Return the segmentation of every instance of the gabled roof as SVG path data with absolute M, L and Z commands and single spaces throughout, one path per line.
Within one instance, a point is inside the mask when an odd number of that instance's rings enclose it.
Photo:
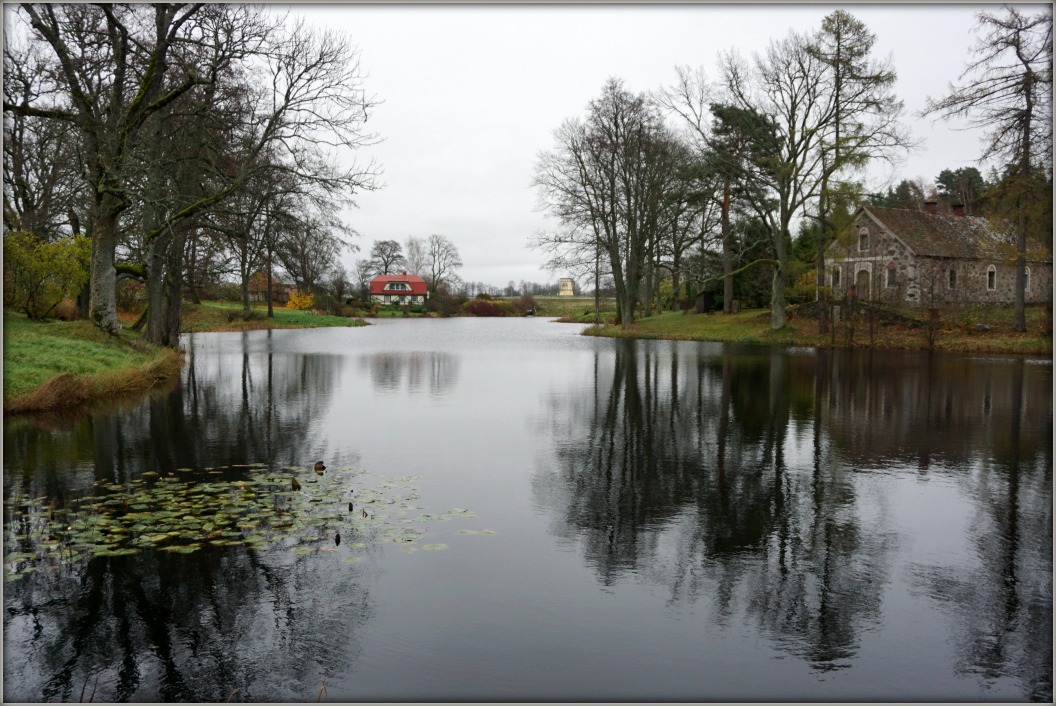
M 425 280 L 415 275 L 407 274 L 399 274 L 397 275 L 379 275 L 372 279 L 370 283 L 370 290 L 371 294 L 400 294 L 423 295 L 427 294 L 427 286 Z M 386 285 L 393 282 L 403 282 L 409 284 L 410 290 L 385 290 Z
M 995 229 L 987 219 L 975 216 L 946 214 L 933 214 L 917 210 L 886 208 L 871 206 L 860 206 L 856 216 L 864 213 L 905 243 L 917 256 L 934 257 L 950 257 L 976 259 L 1003 259 L 1009 255 L 1009 248 L 1014 248 L 1014 238 Z M 1051 256 L 1043 247 L 1032 245 L 1028 247 L 1028 259 L 1035 261 L 1051 261 Z

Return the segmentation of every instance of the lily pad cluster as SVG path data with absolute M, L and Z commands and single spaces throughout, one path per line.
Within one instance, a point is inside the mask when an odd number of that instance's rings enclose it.
M 353 553 L 377 542 L 392 542 L 412 553 L 426 533 L 418 524 L 476 517 L 472 512 L 458 507 L 441 514 L 429 514 L 416 504 L 421 497 L 413 485 L 417 475 L 371 482 L 379 477 L 349 467 L 331 468 L 322 473 L 301 467 L 270 468 L 264 464 L 203 469 L 180 469 L 164 476 L 150 472 L 126 483 L 96 482 L 94 492 L 59 506 L 45 498 L 10 497 L 4 503 L 4 569 L 6 579 L 45 569 L 58 569 L 94 557 L 133 555 L 145 550 L 189 554 L 206 548 L 239 546 L 253 551 L 284 547 L 298 555 L 338 549 L 343 537 L 349 562 L 360 559 Z M 424 551 L 447 549 L 447 544 L 432 543 L 421 546 Z

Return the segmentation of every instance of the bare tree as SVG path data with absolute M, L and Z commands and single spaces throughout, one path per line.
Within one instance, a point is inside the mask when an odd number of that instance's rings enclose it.
M 756 55 L 751 65 L 747 65 L 734 54 L 725 55 L 722 66 L 724 82 L 734 105 L 745 110 L 759 110 L 772 124 L 772 130 L 757 132 L 754 163 L 744 179 L 765 186 L 767 192 L 762 198 L 748 191 L 754 209 L 770 230 L 775 258 L 771 297 L 771 328 L 777 331 L 786 325 L 786 290 L 789 268 L 790 224 L 819 193 L 826 151 L 824 127 L 831 123 L 834 111 L 834 98 L 826 76 L 825 64 L 809 52 L 807 37 L 792 32 L 782 41 L 772 41 L 765 55 Z
M 444 284 L 453 289 L 458 281 L 457 270 L 461 268 L 463 263 L 456 247 L 446 236 L 432 233 L 426 241 L 427 267 L 428 274 L 427 279 L 428 286 L 431 291 L 435 291 Z
M 276 255 L 282 266 L 300 289 L 309 292 L 317 292 L 327 272 L 331 270 L 350 234 L 338 220 L 317 215 L 288 221 L 280 231 L 276 243 Z
M 587 268 L 593 256 L 595 278 L 600 276 L 600 260 L 603 255 L 616 285 L 619 322 L 632 324 L 638 303 L 649 298 L 651 283 L 649 268 L 656 258 L 663 205 L 676 164 L 675 139 L 664 125 L 656 105 L 644 95 L 632 95 L 617 78 L 608 79 L 600 97 L 589 102 L 587 121 L 567 120 L 554 132 L 558 148 L 538 156 L 533 184 L 538 189 L 541 206 L 561 223 L 555 232 L 537 234 L 532 241 L 533 246 L 552 252 L 551 262 Z
M 424 240 L 409 235 L 406 242 L 406 266 L 409 273 L 419 276 L 424 276 L 428 260 Z
M 162 326 L 148 325 L 148 338 L 172 342 L 179 326 L 179 287 L 184 239 L 202 217 L 242 189 L 261 168 L 278 171 L 346 206 L 358 191 L 376 188 L 377 166 L 337 162 L 334 149 L 353 150 L 373 142 L 375 136 L 362 129 L 375 100 L 364 92 L 357 48 L 338 32 L 312 32 L 299 22 L 289 29 L 283 20 L 265 21 L 262 9 L 236 5 L 116 6 L 23 6 L 20 11 L 30 21 L 34 41 L 50 49 L 48 78 L 32 99 L 5 100 L 5 112 L 66 122 L 74 127 L 85 159 L 86 178 L 92 198 L 87 228 L 94 238 L 91 319 L 107 332 L 118 329 L 114 285 L 118 268 L 147 280 L 153 302 L 163 289 Z M 147 262 L 120 264 L 115 259 L 125 220 L 139 224 L 141 247 L 133 248 Z M 182 161 L 184 169 L 167 168 Z
M 987 128 L 987 138 L 981 158 L 996 160 L 1015 177 L 1012 188 L 1016 193 L 1016 241 L 1014 329 L 1025 332 L 1025 257 L 1031 207 L 1032 172 L 1039 166 L 1051 177 L 1052 155 L 1052 72 L 1053 28 L 1052 9 L 1048 8 L 1030 17 L 1011 7 L 1006 7 L 1003 16 L 982 12 L 977 17 L 977 30 L 982 33 L 973 51 L 975 58 L 960 77 L 968 80 L 962 86 L 950 84 L 948 96 L 940 100 L 930 99 L 923 115 L 936 114 L 943 118 L 966 117 L 970 126 Z
M 67 228 L 75 234 L 80 231 L 80 223 L 78 197 L 83 185 L 76 141 L 70 124 L 4 110 L 4 136 L 3 143 L 4 169 L 3 214 L 7 230 L 26 230 L 45 240 L 55 240 Z M 40 46 L 5 35 L 4 50 L 4 101 L 9 104 L 29 104 L 41 99 L 39 92 L 47 89 L 42 78 L 48 69 L 47 61 Z
M 26 99 L 11 104 L 5 96 L 4 109 L 23 115 L 59 120 L 74 126 L 80 135 L 88 182 L 93 196 L 88 220 L 93 240 L 90 316 L 94 323 L 109 334 L 117 331 L 114 258 L 119 235 L 118 216 L 130 206 L 126 177 L 133 153 L 132 145 L 149 117 L 178 99 L 193 87 L 207 80 L 192 66 L 169 65 L 173 47 L 189 41 L 190 20 L 202 10 L 203 5 L 108 6 L 23 4 L 20 10 L 28 19 L 36 38 L 50 47 L 53 55 L 52 86 L 47 100 L 31 103 Z
M 370 258 L 374 272 L 383 275 L 392 274 L 407 267 L 407 262 L 402 252 L 402 248 L 399 242 L 394 240 L 375 241 L 371 249 Z

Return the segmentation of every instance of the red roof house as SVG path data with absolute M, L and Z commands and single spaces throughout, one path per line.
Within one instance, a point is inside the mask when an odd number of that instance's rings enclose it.
M 427 284 L 421 277 L 405 273 L 376 276 L 370 283 L 370 293 L 372 301 L 385 304 L 392 303 L 424 303 L 427 296 Z

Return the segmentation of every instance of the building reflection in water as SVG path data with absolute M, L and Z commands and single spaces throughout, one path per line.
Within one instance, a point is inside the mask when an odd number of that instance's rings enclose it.
M 376 391 L 386 393 L 396 392 L 402 389 L 405 383 L 408 391 L 412 393 L 428 392 L 431 396 L 440 396 L 450 391 L 458 381 L 460 365 L 460 357 L 442 352 L 384 352 L 364 356 L 359 359 L 359 370 L 368 373 Z

